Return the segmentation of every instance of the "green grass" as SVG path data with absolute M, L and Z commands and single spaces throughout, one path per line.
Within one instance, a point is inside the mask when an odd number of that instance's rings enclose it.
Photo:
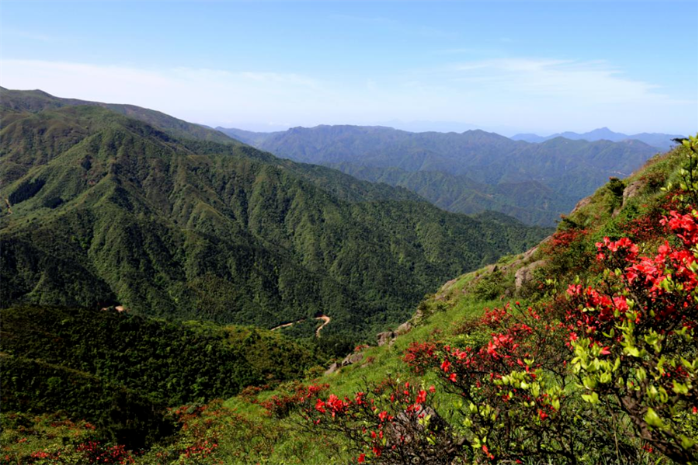
M 335 373 L 305 380 L 309 384 L 329 384 L 328 394 L 333 393 L 340 397 L 352 397 L 357 391 L 365 391 L 367 386 L 381 381 L 387 376 L 429 385 L 436 384 L 435 376 L 429 373 L 420 377 L 413 374 L 402 360 L 410 343 L 432 339 L 447 342 L 458 337 L 452 334 L 456 325 L 466 319 L 480 316 L 485 308 L 504 305 L 504 301 L 480 301 L 463 297 L 462 292 L 454 292 L 447 300 L 436 300 L 436 296 L 431 296 L 422 304 L 426 306 L 438 306 L 439 310 L 424 318 L 406 334 L 397 337 L 392 345 L 372 346 L 362 350 L 364 358 L 356 364 L 344 367 Z M 350 444 L 340 437 L 317 437 L 317 431 L 306 432 L 299 425 L 300 419 L 295 415 L 281 420 L 269 418 L 263 408 L 240 397 L 234 397 L 225 401 L 225 406 L 266 429 L 278 429 L 280 441 L 274 445 L 274 452 L 268 457 L 255 457 L 254 460 L 268 460 L 262 463 L 293 463 L 315 465 L 324 465 L 328 463 L 354 463 L 356 454 L 350 448 Z M 451 287 L 451 291 L 461 291 L 472 279 L 474 272 L 459 277 Z M 283 388 L 261 392 L 256 400 L 262 402 L 274 396 L 283 394 Z M 436 392 L 435 405 L 446 404 L 446 394 Z M 235 448 L 235 443 L 221 446 Z M 364 366 L 369 359 L 369 364 Z

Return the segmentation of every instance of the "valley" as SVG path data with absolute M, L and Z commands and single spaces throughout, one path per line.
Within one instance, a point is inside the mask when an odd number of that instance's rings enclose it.
M 593 463 L 616 457 L 643 464 L 655 459 L 682 463 L 695 457 L 693 324 L 695 317 L 694 197 L 697 188 L 686 173 L 694 173 L 698 148 L 694 138 L 663 156 L 639 142 L 575 141 L 559 138 L 537 144 L 516 142 L 488 132 L 412 135 L 384 128 L 324 127 L 277 134 L 272 152 L 260 151 L 262 135 L 238 134 L 243 141 L 143 108 L 58 98 L 42 92 L 0 89 L 0 190 L 1 318 L 3 454 L 7 463 L 403 463 L 476 463 L 525 459 Z M 665 364 L 681 368 L 671 397 L 644 396 L 625 387 Z M 658 247 L 667 285 L 645 287 L 632 273 L 653 273 L 636 251 L 650 254 Z M 528 226 L 505 212 L 542 224 L 572 203 L 579 205 L 555 227 Z M 424 200 L 429 192 L 454 209 L 472 210 L 472 215 L 447 212 Z M 622 447 L 602 435 L 605 427 L 620 430 Z M 617 396 L 643 405 L 618 413 Z M 667 392 L 673 386 L 656 375 L 650 385 Z M 623 376 L 617 391 L 606 387 L 608 377 Z M 396 430 L 410 432 L 409 442 L 390 433 Z M 291 136 L 296 156 L 283 154 Z M 634 305 L 641 305 L 632 321 L 625 318 Z M 578 203 L 584 189 L 596 192 Z M 656 317 L 678 311 L 676 320 Z M 588 452 L 588 440 L 600 446 Z M 622 330 L 623 341 L 610 335 Z
M 326 331 L 361 339 L 390 323 L 406 319 L 412 306 L 439 281 L 533 245 L 551 231 L 544 228 L 528 227 L 509 217 L 471 217 L 443 212 L 405 190 L 364 182 L 330 169 L 283 160 L 233 141 L 222 143 L 192 138 L 177 139 L 173 134 L 96 105 L 76 106 L 55 98 L 47 103 L 45 94 L 37 103 L 36 95 L 5 91 L 11 104 L 2 112 L 0 192 L 13 209 L 2 209 L 3 299 L 5 307 L 13 304 L 76 305 L 100 308 L 117 302 L 138 314 L 179 319 L 201 319 L 223 323 L 252 324 L 267 328 L 319 314 L 330 315 L 337 322 Z M 296 330 L 311 335 L 315 329 L 301 325 Z
M 698 28 L 698 1 L 520 1 L 171 1 L 0 0 L 0 465 L 698 465 Z

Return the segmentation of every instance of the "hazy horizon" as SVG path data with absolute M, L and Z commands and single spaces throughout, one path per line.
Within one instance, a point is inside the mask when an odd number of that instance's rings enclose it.
M 568 131 L 583 133 L 602 127 L 626 134 L 649 132 L 688 134 L 698 129 L 698 33 L 693 23 L 698 14 L 698 3 L 689 1 L 437 2 L 308 2 L 184 1 L 106 2 L 3 1 L 0 19 L 0 86 L 16 89 L 39 89 L 60 97 L 139 105 L 204 125 L 262 131 L 271 131 L 324 124 L 383 125 L 409 130 L 463 131 L 476 128 L 508 135 L 531 132 L 542 136 Z

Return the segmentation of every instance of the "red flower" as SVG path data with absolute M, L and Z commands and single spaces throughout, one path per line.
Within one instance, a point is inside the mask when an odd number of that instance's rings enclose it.
M 443 360 L 445 361 L 441 364 L 441 368 L 444 372 L 448 373 L 449 369 L 450 371 L 451 364 L 449 360 Z
M 315 409 L 321 413 L 326 413 L 326 411 L 324 407 L 325 406 L 325 402 L 320 399 L 317 399 L 315 407 Z

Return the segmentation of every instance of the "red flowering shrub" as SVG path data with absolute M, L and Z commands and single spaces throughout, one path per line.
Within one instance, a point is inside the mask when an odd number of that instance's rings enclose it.
M 313 402 L 306 402 L 302 411 L 303 416 L 314 425 L 328 431 L 339 432 L 350 438 L 357 448 L 357 461 L 375 463 L 451 463 L 457 458 L 463 455 L 462 443 L 455 437 L 451 428 L 428 403 L 435 390 L 433 386 L 426 388 L 393 379 L 388 379 L 376 386 L 368 387 L 365 391 L 357 392 L 353 398 L 340 398 L 332 394 L 326 399 L 318 398 Z
M 599 405 L 611 415 L 622 411 L 632 423 L 629 433 L 653 449 L 680 463 L 695 460 L 698 455 L 698 417 L 692 413 L 698 404 L 698 363 L 695 334 L 698 317 L 698 265 L 696 261 L 698 238 L 698 213 L 687 207 L 686 212 L 672 211 L 660 221 L 673 232 L 673 245 L 667 239 L 652 255 L 641 255 L 637 245 L 625 238 L 613 242 L 607 238 L 598 244 L 598 258 L 608 270 L 603 281 L 596 287 L 569 286 L 570 304 L 568 319 L 572 344 L 576 355 L 572 362 L 574 373 L 587 392 L 583 397 L 589 403 Z
M 124 445 L 105 445 L 97 441 L 89 441 L 79 445 L 75 448 L 78 452 L 82 452 L 87 463 L 114 464 L 131 464 L 135 463 L 134 459 L 130 452 L 126 450 Z
M 487 311 L 478 321 L 469 320 L 456 346 L 427 342 L 410 344 L 403 359 L 418 375 L 430 370 L 439 377 L 441 389 L 454 395 L 446 418 L 427 405 L 435 389 L 419 389 L 390 380 L 372 390 L 342 399 L 332 395 L 304 407 L 303 413 L 314 425 L 346 434 L 358 448 L 357 462 L 386 463 L 524 463 L 615 463 L 662 462 L 667 458 L 679 463 L 698 463 L 698 348 L 696 330 L 698 323 L 698 214 L 693 207 L 698 199 L 698 139 L 690 138 L 690 164 L 682 172 L 681 190 L 669 201 L 675 207 L 662 216 L 651 214 L 635 224 L 655 234 L 638 231 L 632 237 L 646 240 L 641 244 L 627 237 L 617 239 L 605 238 L 596 244 L 596 252 L 587 241 L 588 231 L 574 228 L 555 234 L 547 247 L 556 270 L 583 269 L 588 277 L 566 286 L 564 293 L 547 297 L 533 307 L 517 305 Z M 566 267 L 579 258 L 583 264 Z
M 302 384 L 295 384 L 291 386 L 289 394 L 279 395 L 274 395 L 268 400 L 259 404 L 266 409 L 268 414 L 276 418 L 285 418 L 293 411 L 297 409 L 299 404 L 305 402 L 306 400 L 315 398 L 321 393 L 325 391 L 330 386 L 327 384 L 306 386 Z
M 565 251 L 569 249 L 572 244 L 582 241 L 589 231 L 585 229 L 572 228 L 564 230 L 556 231 L 546 245 L 550 253 L 553 254 L 557 251 Z

